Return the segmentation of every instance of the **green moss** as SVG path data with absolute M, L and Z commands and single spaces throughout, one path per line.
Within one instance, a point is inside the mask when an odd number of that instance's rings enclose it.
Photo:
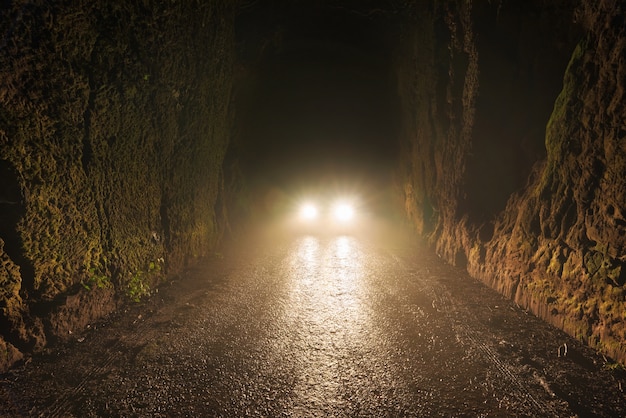
M 565 72 L 562 90 L 556 100 L 554 106 L 553 111 L 547 123 L 545 142 L 548 159 L 548 163 L 544 171 L 535 193 L 539 195 L 550 190 L 550 185 L 557 177 L 557 171 L 559 167 L 559 163 L 567 153 L 569 141 L 573 140 L 573 136 L 571 130 L 575 124 L 567 124 L 567 118 L 568 112 L 572 113 L 572 110 L 578 106 L 576 91 L 578 84 L 576 75 L 580 70 L 580 63 L 588 48 L 588 39 L 584 38 L 577 45 L 572 55 Z
M 587 321 L 583 320 L 576 320 L 570 317 L 565 319 L 564 324 L 564 329 L 573 336 L 580 341 L 586 343 L 588 342 L 589 337 L 592 333 L 591 327 Z
M 612 372 L 621 372 L 625 371 L 625 369 L 623 365 L 619 363 L 615 362 L 605 362 L 607 363 L 603 364 L 602 369 L 605 370 Z
M 602 288 L 605 284 L 609 284 L 617 286 L 623 286 L 625 278 L 623 271 L 623 267 L 620 261 L 615 259 L 608 254 L 608 248 L 602 245 L 598 245 L 586 252 L 583 258 L 583 263 L 587 273 L 591 276 L 593 281 L 597 287 Z
M 135 271 L 133 274 L 130 274 L 125 286 L 126 288 L 126 296 L 131 300 L 135 302 L 140 302 L 141 299 L 151 294 L 151 285 L 157 284 L 164 274 L 162 272 L 164 264 L 164 258 L 160 258 L 148 263 L 148 267 L 146 271 L 140 270 Z
M 598 310 L 601 316 L 606 318 L 610 316 L 613 308 L 613 303 L 610 301 L 603 301 L 599 306 Z
M 126 294 L 130 300 L 136 302 L 140 302 L 143 297 L 150 295 L 150 287 L 145 276 L 144 272 L 140 271 L 136 271 L 129 279 L 126 287 L 127 289 Z
M 588 273 L 592 276 L 598 272 L 602 266 L 604 259 L 604 257 L 600 252 L 590 251 L 584 255 L 584 265 Z
M 565 259 L 562 254 L 560 248 L 558 248 L 553 251 L 551 259 L 549 264 L 547 268 L 547 272 L 556 276 L 561 276 L 563 270 L 563 266 Z
M 545 278 L 541 280 L 537 280 L 531 281 L 527 283 L 527 288 L 528 290 L 535 300 L 540 301 L 543 303 L 553 303 L 557 300 L 558 296 L 558 292 L 554 288 L 551 282 Z
M 563 88 L 556 100 L 553 111 L 547 124 L 546 147 L 549 157 L 555 158 L 557 155 L 561 155 L 564 150 L 562 146 L 567 139 L 563 134 L 562 130 L 563 126 L 560 126 L 566 118 L 566 113 L 572 102 L 575 98 L 575 90 L 578 86 L 575 75 L 580 70 L 579 66 L 582 59 L 588 48 L 588 38 L 583 38 L 578 44 L 573 52 L 565 72 L 563 83 Z
M 112 288 L 113 285 L 109 276 L 101 272 L 98 268 L 93 267 L 88 270 L 89 275 L 87 279 L 81 283 L 84 288 L 88 290 L 95 288 L 103 289 L 108 288 Z

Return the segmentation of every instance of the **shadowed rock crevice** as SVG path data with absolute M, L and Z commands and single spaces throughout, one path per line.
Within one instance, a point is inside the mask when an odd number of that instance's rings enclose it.
M 4 160 L 0 160 L 0 177 L 2 181 L 0 185 L 0 238 L 3 242 L 3 250 L 13 262 L 19 266 L 23 296 L 28 292 L 33 292 L 34 271 L 33 266 L 25 256 L 22 249 L 23 244 L 19 228 L 19 224 L 26 212 L 23 195 L 16 170 L 11 162 Z
M 563 4 L 549 5 L 537 2 L 528 2 L 521 4 L 499 4 L 497 8 L 484 2 L 473 6 L 472 17 L 477 35 L 476 48 L 479 61 L 479 92 L 476 102 L 476 116 L 473 129 L 471 150 L 468 158 L 464 189 L 465 196 L 463 210 L 473 222 L 480 223 L 490 220 L 504 209 L 510 196 L 524 187 L 534 164 L 546 158 L 545 139 L 545 127 L 553 108 L 554 102 L 561 89 L 563 74 L 576 38 L 576 28 L 573 22 L 573 7 Z

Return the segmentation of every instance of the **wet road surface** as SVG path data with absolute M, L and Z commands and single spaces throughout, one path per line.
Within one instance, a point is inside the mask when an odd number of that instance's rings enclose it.
M 206 263 L 160 289 L 149 301 L 130 307 L 125 314 L 93 327 L 70 343 L 58 347 L 2 377 L 0 412 L 7 416 L 127 416 L 145 417 L 188 416 L 338 417 L 523 416 L 552 417 L 589 416 L 625 416 L 624 375 L 606 367 L 604 358 L 524 311 L 440 260 L 423 247 L 358 235 L 266 235 Z M 567 343 L 569 355 L 558 357 L 558 347 Z

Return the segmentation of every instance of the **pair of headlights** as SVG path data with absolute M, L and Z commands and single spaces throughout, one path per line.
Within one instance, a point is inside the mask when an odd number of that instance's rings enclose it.
M 329 213 L 333 220 L 340 222 L 349 222 L 354 218 L 355 212 L 354 208 L 351 204 L 344 202 L 338 202 L 331 206 Z M 304 203 L 300 208 L 300 218 L 306 221 L 312 221 L 318 219 L 321 215 L 319 207 L 313 203 Z

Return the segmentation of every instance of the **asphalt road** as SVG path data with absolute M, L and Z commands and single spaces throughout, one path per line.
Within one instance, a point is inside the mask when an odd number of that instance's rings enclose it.
M 625 376 L 605 364 L 605 359 L 440 260 L 424 247 L 381 235 L 327 234 L 285 235 L 269 232 L 259 237 L 250 238 L 161 288 L 153 297 L 78 335 L 72 343 L 58 346 L 1 378 L 0 413 L 9 416 L 108 416 L 149 417 L 190 416 L 334 417 L 527 416 L 545 417 L 626 416 Z M 568 356 L 558 356 L 559 346 L 568 345 Z

